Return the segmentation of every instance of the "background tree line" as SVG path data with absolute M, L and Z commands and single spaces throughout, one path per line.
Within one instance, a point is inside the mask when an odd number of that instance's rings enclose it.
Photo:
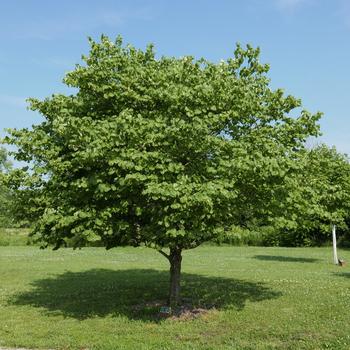
M 271 246 L 318 246 L 330 243 L 331 239 L 331 225 L 336 224 L 339 244 L 345 247 L 350 246 L 350 165 L 348 156 L 337 152 L 336 148 L 321 144 L 312 148 L 305 149 L 299 153 L 296 160 L 297 171 L 287 176 L 283 185 L 287 195 L 281 203 L 274 197 L 278 211 L 271 211 L 259 217 L 247 214 L 243 219 L 241 225 L 233 225 L 223 236 L 221 241 L 226 243 Z

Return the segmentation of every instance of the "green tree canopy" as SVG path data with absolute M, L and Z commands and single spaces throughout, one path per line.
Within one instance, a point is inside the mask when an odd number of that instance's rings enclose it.
M 129 45 L 124 46 L 120 37 L 114 42 L 103 35 L 100 42 L 90 41 L 90 52 L 77 67 L 64 78 L 65 84 L 77 89 L 77 93 L 69 96 L 57 94 L 43 100 L 30 99 L 31 109 L 42 114 L 45 120 L 31 129 L 11 130 L 6 141 L 17 146 L 16 159 L 30 162 L 30 172 L 25 174 L 15 173 L 13 183 L 32 192 L 32 201 L 39 218 L 34 230 L 46 245 L 63 246 L 69 238 L 78 248 L 90 241 L 99 240 L 108 248 L 129 244 L 137 246 L 143 244 L 156 248 L 169 259 L 171 272 L 170 303 L 175 305 L 179 301 L 181 250 L 194 248 L 221 233 L 227 224 L 239 222 L 246 213 L 265 213 L 271 210 L 272 197 L 283 196 L 282 185 L 285 177 L 293 168 L 295 154 L 302 149 L 306 137 L 318 134 L 319 113 L 313 115 L 304 110 L 296 118 L 290 116 L 291 110 L 301 106 L 300 100 L 270 88 L 267 73 L 270 67 L 259 62 L 259 49 L 237 46 L 233 57 L 224 62 L 214 63 L 188 56 L 180 58 L 166 57 L 157 58 L 151 45 L 142 51 Z
M 7 226 L 11 225 L 12 218 L 10 213 L 11 197 L 11 192 L 7 185 L 6 180 L 5 174 L 11 169 L 11 162 L 8 160 L 6 148 L 0 147 L 0 227 Z
M 344 233 L 349 230 L 350 206 L 350 164 L 347 156 L 334 149 L 322 144 L 313 148 L 304 150 L 298 154 L 299 171 L 288 177 L 285 182 L 286 200 L 280 203 L 281 208 L 278 212 L 284 214 L 278 217 L 271 217 L 276 228 L 276 233 L 275 242 L 288 246 L 320 244 L 331 240 L 331 224 L 337 224 L 340 233 Z
M 8 156 L 7 151 L 4 147 L 0 147 L 0 173 L 2 173 L 6 172 L 10 170 L 12 166 L 12 163 L 8 160 Z

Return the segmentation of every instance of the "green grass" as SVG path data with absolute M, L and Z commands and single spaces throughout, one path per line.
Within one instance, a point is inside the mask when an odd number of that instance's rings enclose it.
M 183 296 L 199 306 L 216 306 L 213 310 L 194 320 L 159 320 L 156 316 L 159 306 L 154 307 L 152 302 L 163 302 L 166 298 L 168 283 L 168 266 L 166 260 L 155 251 L 144 248 L 123 248 L 106 251 L 102 248 L 88 248 L 78 251 L 63 249 L 58 251 L 40 250 L 36 247 L 0 247 L 0 346 L 55 349 L 252 349 L 350 349 L 350 274 L 348 266 L 342 267 L 332 266 L 331 248 L 289 248 L 221 247 L 206 246 L 185 252 L 183 263 Z M 339 255 L 350 262 L 350 251 L 340 251 Z
M 29 229 L 7 228 L 1 228 L 0 226 L 0 246 L 19 246 L 32 245 L 31 239 L 28 237 L 29 231 Z

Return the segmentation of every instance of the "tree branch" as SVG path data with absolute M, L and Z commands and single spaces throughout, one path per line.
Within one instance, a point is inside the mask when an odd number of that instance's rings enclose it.
M 160 249 L 157 251 L 169 260 L 170 256 Z

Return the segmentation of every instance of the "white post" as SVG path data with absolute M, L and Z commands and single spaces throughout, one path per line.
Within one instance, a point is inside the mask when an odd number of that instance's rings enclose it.
M 332 228 L 333 247 L 333 252 L 334 264 L 338 265 L 337 249 L 336 242 L 336 225 L 333 225 Z

